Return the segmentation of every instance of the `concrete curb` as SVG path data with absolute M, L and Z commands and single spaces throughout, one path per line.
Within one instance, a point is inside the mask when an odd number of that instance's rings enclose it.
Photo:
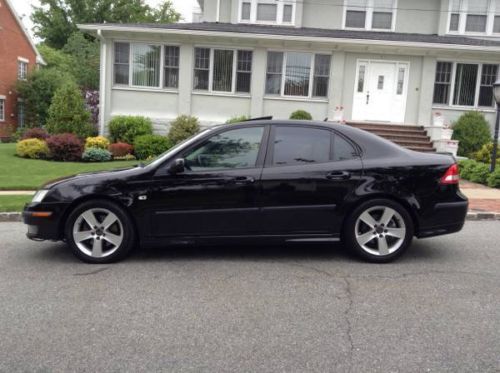
M 468 221 L 500 221 L 500 213 L 486 212 L 468 212 L 466 219 Z M 22 222 L 22 213 L 18 212 L 12 212 L 10 213 L 0 213 L 0 222 Z

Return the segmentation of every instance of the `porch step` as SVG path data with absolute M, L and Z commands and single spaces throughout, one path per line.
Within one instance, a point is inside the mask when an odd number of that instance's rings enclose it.
M 423 152 L 436 152 L 429 137 L 423 126 L 407 125 L 396 125 L 379 123 L 357 122 L 347 122 L 347 124 L 357 128 L 362 129 L 375 134 L 411 150 Z

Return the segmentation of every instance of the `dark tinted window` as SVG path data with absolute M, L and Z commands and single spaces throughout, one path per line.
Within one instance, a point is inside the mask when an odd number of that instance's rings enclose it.
M 195 171 L 200 171 L 214 169 L 232 169 L 254 167 L 256 163 L 264 129 L 263 127 L 254 127 L 252 128 L 247 128 L 231 130 L 215 135 L 195 148 L 190 150 L 185 156 L 186 165 L 188 170 Z
M 276 127 L 275 132 L 273 161 L 273 165 L 289 165 L 328 162 L 330 160 L 331 138 L 331 131 L 316 128 L 294 127 L 292 126 L 288 127 Z
M 333 160 L 336 161 L 350 160 L 356 157 L 356 152 L 352 145 L 346 140 L 338 135 L 334 135 L 333 152 Z

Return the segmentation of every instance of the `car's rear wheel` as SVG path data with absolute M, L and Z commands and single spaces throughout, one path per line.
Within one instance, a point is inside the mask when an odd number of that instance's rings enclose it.
M 367 261 L 379 263 L 390 262 L 403 254 L 406 249 L 410 246 L 413 236 L 414 229 L 411 217 L 405 208 L 399 204 L 393 201 L 385 199 L 377 199 L 365 202 L 355 209 L 346 222 L 344 236 L 349 247 L 359 256 Z
M 133 228 L 133 223 L 125 211 L 117 205 L 107 200 L 95 200 L 86 202 L 76 207 L 70 214 L 66 225 L 65 234 L 67 242 L 75 255 L 80 259 L 88 263 L 92 263 L 97 264 L 114 262 L 123 258 L 131 251 L 135 243 L 135 232 Z

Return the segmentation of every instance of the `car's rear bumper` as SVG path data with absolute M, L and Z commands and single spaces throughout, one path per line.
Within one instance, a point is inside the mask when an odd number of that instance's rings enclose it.
M 421 221 L 419 229 L 416 235 L 418 238 L 422 238 L 454 233 L 460 231 L 464 225 L 468 209 L 468 199 L 454 202 L 437 203 L 434 208 L 431 214 L 429 214 L 425 220 Z
M 59 240 L 63 239 L 64 233 L 63 234 L 64 225 L 61 220 L 67 208 L 68 204 L 64 203 L 31 203 L 26 205 L 23 214 L 23 221 L 28 227 L 27 238 L 35 240 Z

